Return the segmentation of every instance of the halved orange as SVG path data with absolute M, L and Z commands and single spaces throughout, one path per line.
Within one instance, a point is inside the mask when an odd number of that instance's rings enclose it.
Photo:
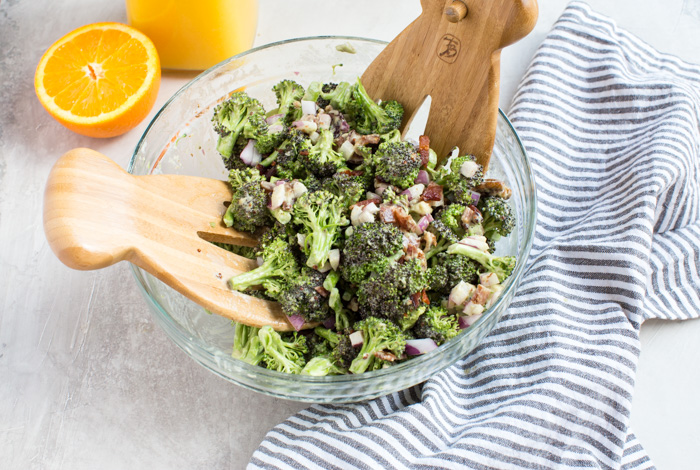
M 118 23 L 95 23 L 77 29 L 67 34 L 52 45 L 41 58 L 35 74 L 35 89 L 40 102 L 51 115 L 70 130 L 91 137 L 113 137 L 124 133 L 134 127 L 146 117 L 155 103 L 160 83 L 160 63 L 155 47 L 149 38 L 134 28 Z

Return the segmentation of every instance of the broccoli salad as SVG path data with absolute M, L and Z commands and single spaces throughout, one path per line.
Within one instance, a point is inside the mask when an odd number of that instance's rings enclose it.
M 216 106 L 212 120 L 218 137 L 217 149 L 230 173 L 233 197 L 222 219 L 228 227 L 256 234 L 260 242 L 256 248 L 225 246 L 233 252 L 257 260 L 258 268 L 229 279 L 229 288 L 279 302 L 296 332 L 280 333 L 269 327 L 258 328 L 236 324 L 232 356 L 249 363 L 282 372 L 318 376 L 349 373 L 356 374 L 385 368 L 432 350 L 466 330 L 492 306 L 515 267 L 515 257 L 495 254 L 495 242 L 513 231 L 515 220 L 508 200 L 512 192 L 501 180 L 485 179 L 483 168 L 472 155 L 459 155 L 456 148 L 443 165 L 438 165 L 438 157 L 430 147 L 429 136 L 420 136 L 418 143 L 401 140 L 402 107 L 397 101 L 374 102 L 358 79 L 355 83 L 311 83 L 306 89 L 292 80 L 283 80 L 273 88 L 279 107 L 267 112 L 258 100 L 240 91 Z M 319 325 L 312 329 L 301 329 L 306 322 Z

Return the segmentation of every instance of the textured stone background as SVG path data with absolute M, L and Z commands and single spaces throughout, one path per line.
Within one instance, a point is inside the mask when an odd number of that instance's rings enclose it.
M 95 272 L 72 272 L 59 263 L 45 242 L 41 220 L 43 185 L 54 160 L 64 152 L 79 145 L 95 148 L 125 166 L 148 120 L 122 137 L 100 141 L 72 134 L 51 119 L 38 102 L 33 91 L 33 72 L 42 53 L 59 37 L 78 26 L 99 21 L 126 21 L 122 1 L 92 0 L 0 0 L 0 462 L 3 469 L 103 469 L 144 468 L 195 469 L 242 468 L 268 429 L 305 405 L 255 394 L 218 378 L 188 359 L 153 323 L 126 264 Z M 700 384 L 700 321 L 681 324 L 649 323 L 642 328 L 642 351 L 633 418 L 634 428 L 660 469 L 692 469 L 700 460 L 700 405 L 696 395 Z M 419 13 L 419 0 L 333 0 L 262 0 L 256 45 L 298 36 L 341 34 L 391 39 Z M 700 0 L 596 0 L 589 3 L 659 49 L 700 64 Z M 529 37 L 503 53 L 501 105 L 505 110 L 535 48 L 564 8 L 566 0 L 541 0 L 539 25 Z M 165 73 L 155 111 L 195 73 Z

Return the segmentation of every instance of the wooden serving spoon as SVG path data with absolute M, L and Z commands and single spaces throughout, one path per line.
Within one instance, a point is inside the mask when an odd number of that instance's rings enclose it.
M 278 304 L 233 291 L 227 285 L 228 278 L 255 268 L 256 262 L 229 252 L 208 242 L 216 242 L 255 247 L 257 240 L 250 235 L 225 227 L 221 221 L 225 208 L 222 202 L 232 200 L 231 186 L 226 182 L 212 179 L 177 175 L 134 176 L 128 173 L 107 157 L 91 149 L 79 148 L 70 151 L 59 159 L 49 174 L 44 197 L 44 228 L 49 245 L 60 260 L 69 267 L 81 270 L 100 269 L 125 260 L 140 267 L 208 310 L 238 322 L 258 327 L 269 325 L 280 332 L 293 329 Z
M 226 281 L 231 277 L 255 268 L 256 262 L 228 252 L 208 242 L 253 246 L 257 243 L 252 236 L 226 227 L 220 222 L 225 209 L 223 202 L 232 199 L 231 188 L 227 182 L 196 177 L 175 175 L 132 176 L 100 153 L 87 149 L 74 149 L 60 158 L 50 173 L 46 186 L 44 206 L 44 228 L 50 246 L 61 261 L 71 268 L 85 270 L 102 268 L 124 260 L 135 264 L 210 311 L 238 322 L 257 327 L 268 325 L 281 332 L 293 329 L 278 304 L 230 290 Z M 425 133 L 431 137 L 431 146 L 443 158 L 455 144 L 462 152 L 476 155 L 480 163 L 487 167 L 495 137 L 498 97 L 500 49 L 526 35 L 534 26 L 537 15 L 536 0 L 421 0 L 424 12 L 393 41 L 372 63 L 361 79 L 372 98 L 395 99 L 402 103 L 406 111 L 405 128 L 428 95 L 433 99 Z
M 425 132 L 430 138 L 430 144 L 440 159 L 444 159 L 454 146 L 458 146 L 461 154 L 473 154 L 486 171 L 494 144 L 498 111 L 500 56 L 501 49 L 524 37 L 534 28 L 538 14 L 537 0 L 421 0 L 423 13 L 393 40 L 370 65 L 361 77 L 362 82 L 372 99 L 396 100 L 403 105 L 405 110 L 404 129 L 408 127 L 412 118 L 427 96 L 431 97 L 431 108 Z

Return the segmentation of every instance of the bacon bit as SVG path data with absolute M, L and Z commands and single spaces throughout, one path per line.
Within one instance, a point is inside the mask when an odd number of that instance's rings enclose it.
M 360 201 L 350 206 L 350 210 L 352 210 L 352 208 L 356 206 L 361 208 L 371 203 L 375 203 L 375 205 L 379 205 L 381 202 L 381 200 L 377 198 L 372 198 L 366 200 Z
M 323 286 L 318 286 L 313 289 L 323 297 L 328 297 L 329 293 L 328 289 L 327 291 Z
M 422 239 L 425 243 L 423 248 L 424 252 L 428 250 L 437 244 L 435 235 L 431 232 L 425 231 L 423 235 Z
M 350 176 L 359 176 L 363 175 L 364 172 L 362 171 L 345 170 L 343 170 L 345 171 L 340 171 L 337 173 Z
M 475 215 L 475 211 L 471 208 L 472 206 L 468 207 L 466 207 L 461 217 L 461 221 L 464 226 L 465 227 L 469 227 L 469 226 L 473 220 Z
M 397 359 L 395 355 L 389 352 L 381 351 L 376 351 L 375 353 L 374 351 L 374 356 L 382 360 L 388 361 L 389 362 L 393 362 Z
M 438 201 L 442 200 L 443 196 L 443 187 L 436 183 L 431 181 L 428 185 L 423 192 L 421 196 L 421 200 L 426 201 Z
M 349 140 L 353 145 L 358 146 L 365 146 L 369 144 L 378 144 L 381 140 L 381 136 L 378 134 L 373 134 L 363 135 L 358 133 L 353 129 L 348 135 L 346 140 Z
M 473 223 L 480 224 L 483 220 L 483 216 L 480 210 L 474 205 L 470 205 L 469 207 L 468 205 L 468 209 L 472 210 L 474 214 L 472 220 Z
M 419 248 L 417 244 L 409 243 L 405 248 L 405 254 L 406 252 L 405 259 L 408 260 L 413 259 L 417 259 L 421 261 L 422 268 L 427 268 L 427 261 L 425 258 L 425 253 Z
M 387 223 L 391 223 L 395 222 L 394 211 L 392 207 L 390 206 L 385 205 L 381 205 L 380 208 L 379 215 L 382 222 Z
M 427 293 L 425 289 L 422 292 L 422 299 L 423 303 L 427 304 L 428 306 L 430 303 L 430 301 L 427 295 Z
M 480 185 L 474 188 L 474 191 L 478 192 L 486 196 L 496 196 L 501 197 L 504 199 L 509 199 L 512 194 L 511 188 L 507 187 L 505 183 L 501 181 L 493 179 L 485 179 Z
M 308 150 L 303 150 L 299 152 L 299 155 L 306 156 L 308 156 L 309 152 Z
M 424 168 L 426 167 L 429 161 L 429 147 L 430 141 L 428 136 L 424 135 L 419 137 L 419 154 L 421 158 L 421 167 Z
M 417 224 L 404 208 L 396 206 L 390 206 L 393 211 L 395 219 L 399 228 L 406 231 L 416 233 L 422 233 L 418 227 Z
M 292 209 L 292 205 L 290 202 L 286 201 L 285 200 L 282 204 L 281 209 L 285 211 L 290 212 Z
M 481 305 L 485 304 L 491 294 L 491 291 L 483 286 L 480 283 L 477 287 L 475 292 L 470 300 L 470 302 Z
M 419 307 L 421 303 L 422 293 L 423 292 L 416 292 L 410 296 L 410 298 L 414 308 L 415 308 Z

